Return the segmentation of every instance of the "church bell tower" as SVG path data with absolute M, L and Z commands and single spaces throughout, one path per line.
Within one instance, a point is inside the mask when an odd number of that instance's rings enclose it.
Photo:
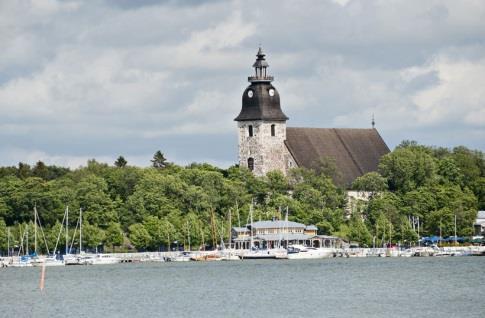
M 239 163 L 241 167 L 246 167 L 258 176 L 262 176 L 271 171 L 276 170 L 286 173 L 289 160 L 287 157 L 289 156 L 285 143 L 286 137 L 286 122 L 288 118 L 282 111 L 280 105 L 280 98 L 276 89 L 271 83 L 273 80 L 273 76 L 268 75 L 267 70 L 269 65 L 261 48 L 259 48 L 256 61 L 253 65 L 255 72 L 254 76 L 247 77 L 250 84 L 245 90 L 242 97 L 242 108 L 240 113 L 235 119 L 238 125 L 239 139 Z

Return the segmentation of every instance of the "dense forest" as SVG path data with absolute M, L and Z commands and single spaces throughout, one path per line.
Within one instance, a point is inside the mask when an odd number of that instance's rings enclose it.
M 91 159 L 86 166 L 74 170 L 55 166 L 48 166 L 39 161 L 33 167 L 21 162 L 15 167 L 0 167 L 0 251 L 5 253 L 9 239 L 10 247 L 24 245 L 30 232 L 29 247 L 33 250 L 34 206 L 38 212 L 40 225 L 38 244 L 42 252 L 46 252 L 46 242 L 51 253 L 55 245 L 64 246 L 65 235 L 62 224 L 65 210 L 69 207 L 69 236 L 75 249 L 78 245 L 78 210 L 83 210 L 83 249 L 125 250 L 129 249 L 148 250 L 166 249 L 168 245 L 187 245 L 190 239 L 191 248 L 198 248 L 202 245 L 213 246 L 222 239 L 227 240 L 230 214 L 233 226 L 244 225 L 248 222 L 249 205 L 254 201 L 254 219 L 284 218 L 287 208 L 290 220 L 317 225 L 321 234 L 334 235 L 369 246 L 375 242 L 378 246 L 389 241 L 410 244 L 417 241 L 416 222 L 419 218 L 421 235 L 453 235 L 456 216 L 458 236 L 473 235 L 473 224 L 478 209 L 485 209 L 485 165 L 483 153 L 462 147 L 451 149 L 422 146 L 412 141 L 404 141 L 392 152 L 381 158 L 378 172 L 369 173 L 359 178 L 351 185 L 354 190 L 370 191 L 370 199 L 348 207 L 346 190 L 336 186 L 334 182 L 339 176 L 331 160 L 322 160 L 311 170 L 295 168 L 286 176 L 274 171 L 263 177 L 256 177 L 248 170 L 234 166 L 224 170 L 207 164 L 193 164 L 183 167 L 168 162 L 160 151 L 155 154 L 149 168 L 132 167 L 121 155 L 112 166 Z

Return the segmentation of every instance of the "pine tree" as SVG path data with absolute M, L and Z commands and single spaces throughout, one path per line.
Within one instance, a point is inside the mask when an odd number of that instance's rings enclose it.
M 117 167 L 121 168 L 126 166 L 128 162 L 126 160 L 123 156 L 119 156 L 117 160 L 115 161 L 114 165 Z
M 152 160 L 151 160 L 153 167 L 161 169 L 166 168 L 169 164 L 163 154 L 159 149 L 154 155 Z

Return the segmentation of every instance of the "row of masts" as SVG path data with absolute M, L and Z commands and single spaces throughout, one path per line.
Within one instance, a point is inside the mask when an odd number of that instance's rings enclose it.
M 68 224 L 69 216 L 69 208 L 70 207 L 66 206 L 62 226 L 66 225 L 65 226 L 65 255 L 70 254 L 70 251 L 74 242 L 75 233 L 79 225 L 79 251 L 82 251 L 82 208 L 80 208 L 79 213 L 79 217 L 74 234 L 73 235 L 73 240 L 69 246 L 69 222 Z M 47 254 L 51 254 L 50 253 L 45 237 L 36 206 L 35 204 L 34 206 L 34 254 L 37 255 L 38 249 L 38 227 L 39 227 L 43 236 L 46 247 Z M 17 256 L 20 256 L 21 252 L 24 251 L 24 255 L 29 255 L 29 226 L 27 225 L 24 230 L 21 236 L 20 241 L 20 247 Z M 12 256 L 10 236 L 10 228 L 7 228 L 7 255 Z M 58 244 L 61 232 L 59 233 L 53 253 L 55 255 L 57 251 L 57 244 Z M 25 249 L 24 246 L 24 237 L 25 239 Z

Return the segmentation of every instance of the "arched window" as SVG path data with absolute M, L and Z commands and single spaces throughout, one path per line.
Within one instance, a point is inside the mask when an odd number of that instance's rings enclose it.
M 275 126 L 273 123 L 271 126 L 271 136 L 275 136 Z
M 250 137 L 254 136 L 253 135 L 253 127 L 254 126 L 250 125 L 248 127 L 248 132 Z
M 254 169 L 254 158 L 248 158 L 248 169 L 251 171 L 255 170 Z

